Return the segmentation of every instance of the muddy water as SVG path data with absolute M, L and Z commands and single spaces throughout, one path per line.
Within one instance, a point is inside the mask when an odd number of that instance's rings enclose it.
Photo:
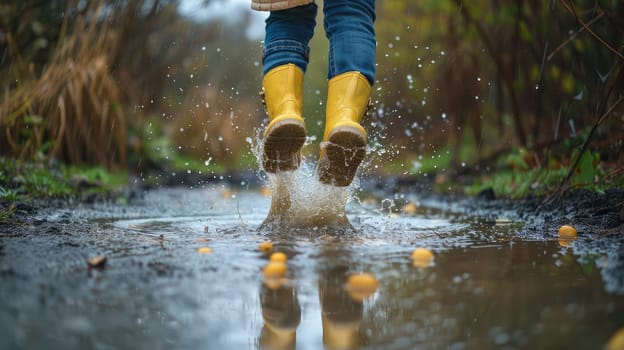
M 596 240 L 582 237 L 573 242 L 559 242 L 552 232 L 529 231 L 511 216 L 488 221 L 446 204 L 408 196 L 403 200 L 416 204 L 405 211 L 391 212 L 387 202 L 361 193 L 347 207 L 347 216 L 354 229 L 331 229 L 316 227 L 258 229 L 271 207 L 271 200 L 258 189 L 233 189 L 217 186 L 206 189 L 173 189 L 148 192 L 141 204 L 118 207 L 82 207 L 60 210 L 33 224 L 27 236 L 0 233 L 0 348 L 81 349 L 264 349 L 340 349 L 499 349 L 551 348 L 600 349 L 624 323 L 624 290 L 619 283 L 624 272 L 607 273 L 610 256 L 621 254 L 620 247 L 597 248 Z M 270 257 L 258 249 L 260 243 L 269 241 L 288 256 L 288 275 L 270 288 L 263 281 L 262 270 Z M 379 283 L 373 294 L 353 298 L 346 283 L 349 276 L 366 272 L 374 275 Z M 424 267 L 414 266 L 410 255 L 416 247 L 426 247 L 434 253 L 434 261 Z M 107 256 L 107 265 L 100 269 L 88 269 L 86 259 L 99 255 Z M 211 253 L 198 253 L 201 247 L 211 247 Z

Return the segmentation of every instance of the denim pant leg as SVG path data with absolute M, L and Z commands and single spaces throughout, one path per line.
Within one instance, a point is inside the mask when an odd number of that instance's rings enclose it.
M 263 75 L 273 68 L 284 64 L 293 63 L 305 72 L 309 59 L 309 53 L 310 49 L 308 45 L 313 35 L 316 22 L 317 5 L 314 3 L 278 11 L 272 11 L 266 21 L 266 30 L 264 46 L 263 65 Z
M 330 43 L 328 78 L 350 71 L 357 71 L 364 75 L 372 86 L 375 79 L 375 56 L 376 44 L 374 24 L 375 18 L 375 0 L 324 0 L 324 24 L 327 37 Z

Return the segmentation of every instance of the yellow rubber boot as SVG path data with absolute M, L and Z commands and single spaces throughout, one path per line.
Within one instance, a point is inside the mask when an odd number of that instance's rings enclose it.
M 294 170 L 299 167 L 301 157 L 300 151 L 305 141 L 306 133 L 304 121 L 302 117 L 303 89 L 303 80 L 304 74 L 302 70 L 293 64 L 287 64 L 271 69 L 264 77 L 262 82 L 264 103 L 269 119 L 269 123 L 264 132 L 264 141 L 263 164 L 265 171 L 271 173 Z
M 360 164 L 366 153 L 367 133 L 360 124 L 368 107 L 371 90 L 371 86 L 366 78 L 360 72 L 347 72 L 331 78 L 328 84 L 328 91 L 325 129 L 317 171 L 319 176 L 319 180 L 323 183 L 341 187 L 350 185 Z

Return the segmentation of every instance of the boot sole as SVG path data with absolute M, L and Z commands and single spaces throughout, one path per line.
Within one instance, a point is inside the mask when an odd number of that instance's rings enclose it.
M 319 162 L 317 170 L 320 182 L 325 184 L 343 187 L 350 185 L 354 178 L 358 168 L 365 156 L 366 152 L 366 136 L 362 134 L 360 130 L 347 126 L 342 126 L 333 130 L 330 134 Z
M 270 129 L 265 137 L 263 157 L 263 166 L 266 172 L 271 173 L 275 173 L 281 171 L 291 171 L 296 170 L 299 166 L 301 158 L 300 151 L 305 142 L 306 132 L 305 127 L 302 122 L 293 119 L 289 120 L 288 119 L 279 122 Z

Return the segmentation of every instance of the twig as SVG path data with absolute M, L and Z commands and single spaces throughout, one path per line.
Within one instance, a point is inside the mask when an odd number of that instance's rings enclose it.
M 554 55 L 569 43 L 576 38 L 578 34 L 579 34 L 583 31 L 586 30 L 585 27 L 581 27 L 575 32 L 566 40 L 558 46 L 548 55 L 547 60 L 548 61 L 550 61 Z M 588 22 L 587 23 L 588 26 L 592 24 L 605 15 L 605 11 L 601 11 L 601 13 L 592 19 Z
M 574 8 L 573 4 L 568 3 L 564 0 L 558 0 L 570 13 L 574 15 L 578 22 L 597 40 L 615 54 L 621 59 L 624 60 L 624 55 L 623 55 L 606 42 L 599 36 L 589 28 L 588 24 L 587 24 L 579 17 Z
M 562 182 L 560 186 L 561 190 L 565 188 L 573 175 L 583 154 L 587 149 L 590 141 L 595 132 L 600 124 L 606 119 L 617 106 L 624 101 L 624 94 L 593 124 L 591 129 L 585 141 L 581 147 L 580 151 L 572 164 L 565 178 Z

